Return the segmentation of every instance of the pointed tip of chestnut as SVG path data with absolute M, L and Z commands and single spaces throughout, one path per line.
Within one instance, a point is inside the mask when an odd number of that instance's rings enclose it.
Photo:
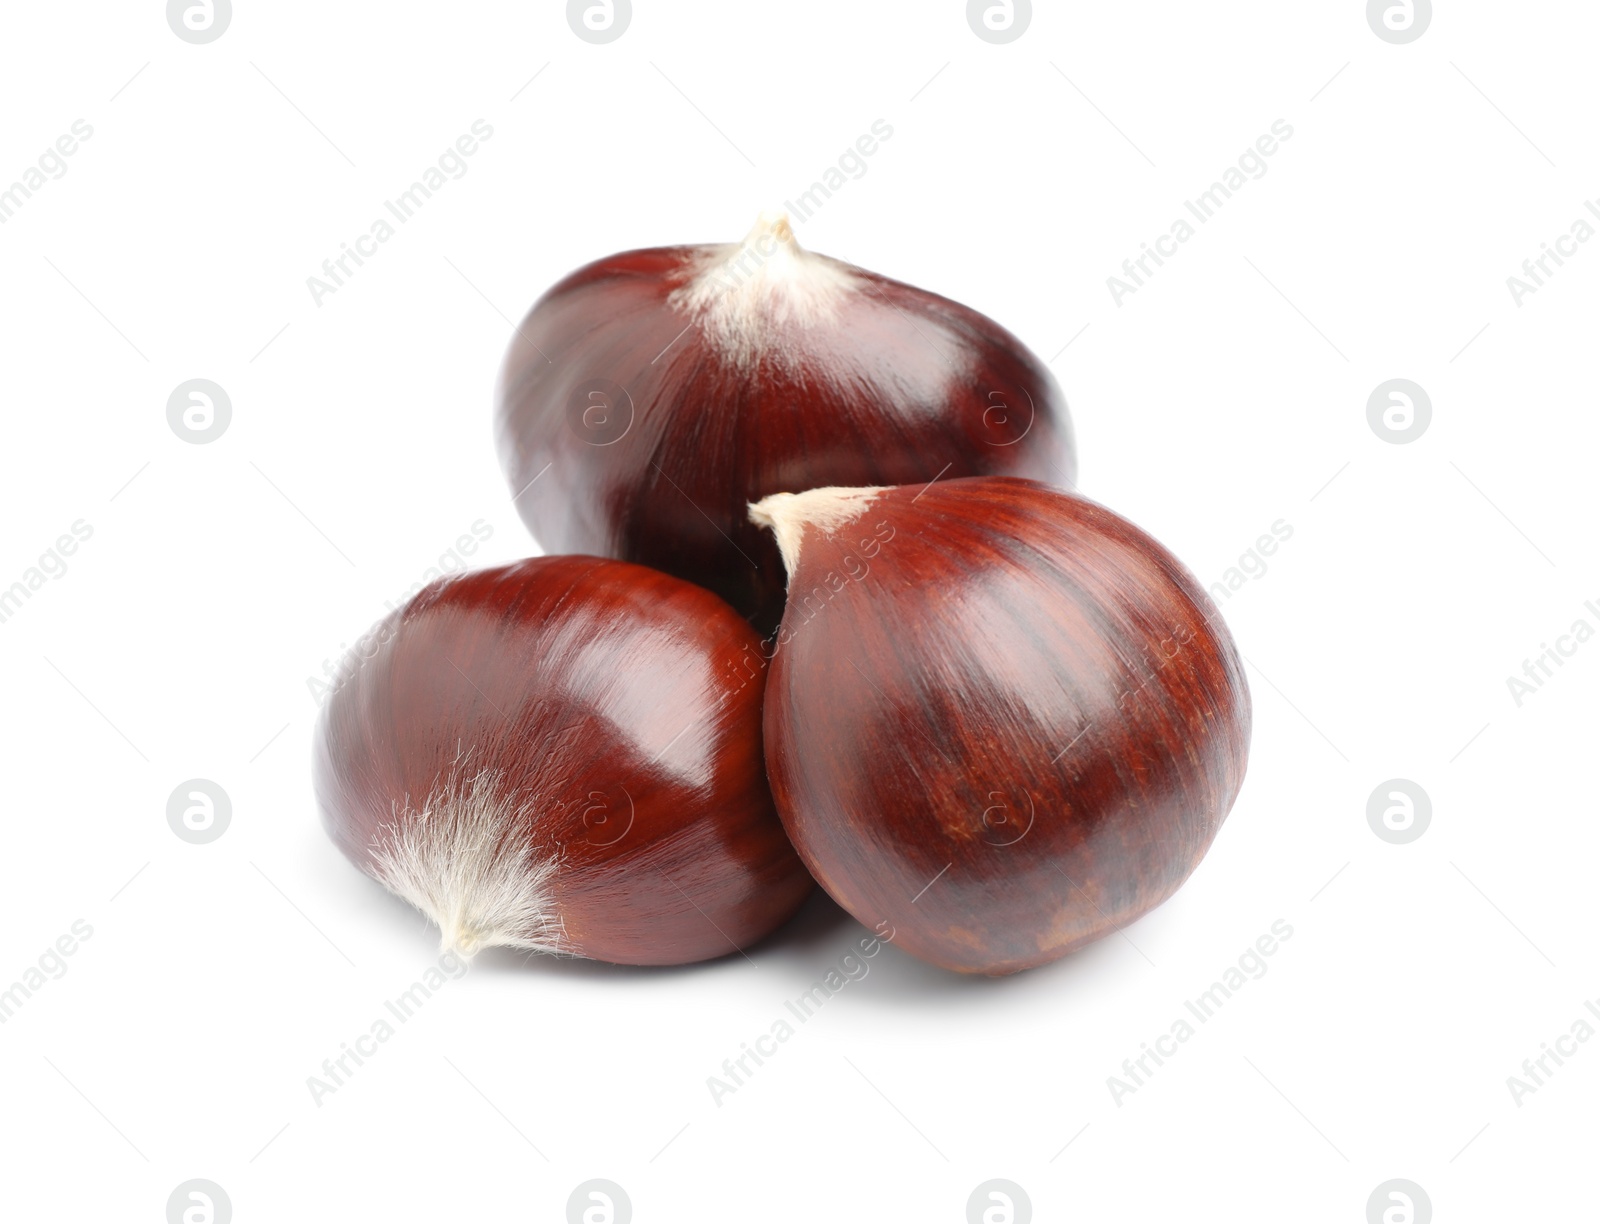
M 741 242 L 695 249 L 668 301 L 672 306 L 691 315 L 699 323 L 709 346 L 735 369 L 751 372 L 766 358 L 795 367 L 801 358 L 790 331 L 817 328 L 836 320 L 846 296 L 857 287 L 856 270 L 847 264 L 806 250 L 799 245 L 786 212 L 764 211 Z
M 539 952 L 551 955 L 563 955 L 560 948 L 545 946 L 530 948 L 498 931 L 481 929 L 463 918 L 454 920 L 446 919 L 441 923 L 434 915 L 429 915 L 440 927 L 440 954 L 452 954 L 465 964 L 472 962 L 478 954 L 490 948 L 499 947 L 515 948 L 527 952 Z
M 800 245 L 794 232 L 787 211 L 781 208 L 769 208 L 761 211 L 758 215 L 755 223 L 742 241 L 741 247 L 747 248 L 756 245 L 765 236 L 769 235 L 796 253 L 804 249 Z
M 464 962 L 471 962 L 482 949 L 491 946 L 496 946 L 496 941 L 471 927 L 462 924 L 451 927 L 441 927 L 440 950 L 441 954 L 452 954 Z
M 748 505 L 749 519 L 757 525 L 771 530 L 778 545 L 786 572 L 792 576 L 798 563 L 802 538 L 808 526 L 828 535 L 841 526 L 857 518 L 872 501 L 885 490 L 881 487 L 847 487 L 829 486 L 798 493 L 777 493 Z

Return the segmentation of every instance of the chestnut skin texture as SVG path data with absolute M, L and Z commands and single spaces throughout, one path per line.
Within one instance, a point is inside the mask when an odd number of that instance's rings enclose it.
M 813 264 L 849 270 L 857 287 L 839 297 L 834 317 L 809 325 L 780 321 L 763 330 L 753 362 L 728 362 L 692 314 L 667 300 L 713 247 L 680 246 L 630 251 L 599 260 L 569 275 L 545 294 L 522 322 L 505 356 L 496 394 L 498 448 L 518 512 L 546 552 L 583 552 L 645 563 L 714 590 L 767 634 L 781 616 L 785 574 L 772 540 L 747 521 L 746 505 L 771 493 L 834 485 L 889 485 L 986 474 L 1023 476 L 1070 484 L 1077 478 L 1072 433 L 1064 396 L 1047 367 L 1000 324 L 957 302 L 817 254 L 800 253 Z M 588 399 L 597 379 L 626 390 L 626 402 Z
M 779 813 L 800 855 L 825 891 L 864 924 L 892 923 L 896 945 L 933 964 L 968 973 L 1007 974 L 1054 960 L 1138 918 L 1171 895 L 1196 867 L 1229 810 L 1244 778 L 1252 717 L 1241 657 L 1202 587 L 1168 551 L 1131 523 L 1086 499 L 1025 480 L 978 478 L 886 490 L 830 534 L 805 526 L 766 692 L 766 758 Z
M 775 816 L 762 765 L 760 718 L 763 679 L 761 641 L 732 609 L 706 590 L 641 566 L 593 557 L 543 557 L 437 580 L 381 623 L 367 639 L 377 650 L 353 669 L 325 706 L 314 749 L 316 790 L 326 829 L 350 861 L 381 880 L 372 856 L 399 810 L 418 807 L 448 779 L 492 770 L 517 814 L 508 824 L 505 850 L 528 846 L 558 861 L 548 892 L 563 929 L 560 951 L 633 966 L 679 964 L 721 956 L 758 940 L 791 915 L 812 887 Z

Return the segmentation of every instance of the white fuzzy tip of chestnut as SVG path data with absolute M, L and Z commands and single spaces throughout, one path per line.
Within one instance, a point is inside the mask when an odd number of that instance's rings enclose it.
M 685 280 L 667 299 L 671 306 L 692 316 L 721 357 L 738 367 L 751 368 L 764 353 L 785 361 L 796 357 L 781 341 L 785 329 L 814 327 L 835 318 L 842 297 L 855 290 L 857 280 L 848 264 L 806 251 L 800 246 L 785 212 L 763 212 L 741 243 L 707 247 L 696 253 Z
M 504 780 L 487 769 L 462 780 L 459 775 L 442 784 L 418 810 L 402 810 L 372 852 L 373 875 L 391 891 L 417 908 L 440 928 L 442 951 L 453 951 L 466 960 L 487 947 L 501 946 L 553 954 L 572 953 L 551 888 L 558 869 L 557 856 L 508 845 L 507 830 L 517 828 L 519 814 L 506 798 Z
M 773 532 L 788 575 L 794 575 L 798 563 L 803 535 L 810 528 L 827 535 L 860 517 L 870 503 L 885 490 L 880 487 L 823 487 L 800 493 L 777 493 L 749 505 L 748 512 L 752 522 Z

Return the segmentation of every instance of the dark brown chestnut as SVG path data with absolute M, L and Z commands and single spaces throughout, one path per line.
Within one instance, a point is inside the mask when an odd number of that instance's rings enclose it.
M 886 489 L 825 489 L 769 497 L 751 508 L 752 519 L 772 529 L 789 571 L 788 597 L 765 697 L 766 760 L 779 813 L 802 859 L 833 898 L 869 927 L 892 924 L 896 944 L 934 964 L 965 972 L 1003 974 L 1049 962 L 1132 921 L 1170 896 L 1197 866 L 1234 801 L 1244 776 L 1252 716 L 1240 655 L 1200 585 L 1173 556 L 1140 529 L 1091 501 L 1025 479 L 975 478 Z
M 796 909 L 812 886 L 777 820 L 762 767 L 760 717 L 764 673 L 758 637 L 729 606 L 706 590 L 641 566 L 591 557 L 548 557 L 434 581 L 369 634 L 370 657 L 351 660 L 323 712 L 316 739 L 314 781 L 325 826 L 346 857 L 440 925 L 445 945 L 466 953 L 497 944 L 643 966 L 686 963 L 731 953 L 766 935 Z
M 715 590 L 765 632 L 776 625 L 783 603 L 783 571 L 775 547 L 746 517 L 745 504 L 779 491 L 835 485 L 922 483 L 937 476 L 1016 475 L 1071 484 L 1076 468 L 1067 408 L 1051 372 L 1019 340 L 989 318 L 956 302 L 801 248 L 785 217 L 764 217 L 741 244 L 640 249 L 608 257 L 574 272 L 542 296 L 518 328 L 504 359 L 496 394 L 498 450 L 520 514 L 546 551 L 592 553 L 645 563 Z

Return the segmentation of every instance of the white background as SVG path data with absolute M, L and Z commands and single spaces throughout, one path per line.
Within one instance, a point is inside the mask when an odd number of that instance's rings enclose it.
M 1021 39 L 993 46 L 970 31 L 960 3 L 636 2 L 631 27 L 609 46 L 580 41 L 557 4 L 239 3 L 221 39 L 190 46 L 142 3 L 8 6 L 0 39 L 0 184 L 16 178 L 80 118 L 94 134 L 0 229 L 5 427 L 0 587 L 18 580 L 80 518 L 94 534 L 0 629 L 8 839 L 0 867 L 0 986 L 18 978 L 79 918 L 94 934 L 0 1029 L 0 1136 L 8 1217 L 159 1222 L 175 1185 L 203 1177 L 225 1188 L 237 1220 L 563 1220 L 572 1187 L 595 1176 L 624 1186 L 638 1221 L 964 1220 L 972 1188 L 1000 1176 L 1025 1188 L 1037 1221 L 1201 1218 L 1361 1222 L 1374 1186 L 1403 1177 L 1425 1188 L 1436 1220 L 1590 1219 L 1599 1040 L 1516 1104 L 1506 1082 L 1600 998 L 1594 891 L 1597 639 L 1518 706 L 1506 680 L 1600 601 L 1594 545 L 1596 241 L 1518 305 L 1505 282 L 1600 197 L 1593 127 L 1594 5 L 1449 3 L 1409 46 L 1375 37 L 1360 3 L 1042 4 Z M 1246 787 L 1207 859 L 1177 897 L 1126 931 L 1055 965 L 1001 981 L 956 979 L 888 949 L 735 1094 L 714 1105 L 705 1082 L 864 934 L 823 899 L 751 955 L 669 972 L 485 955 L 319 1107 L 305 1084 L 433 962 L 435 933 L 345 863 L 319 829 L 308 780 L 313 678 L 481 518 L 494 533 L 473 564 L 530 553 L 491 448 L 489 389 L 513 319 L 571 267 L 625 247 L 738 238 L 761 209 L 800 193 L 880 118 L 894 129 L 868 167 L 797 231 L 804 244 L 973 304 L 1051 360 L 1075 411 L 1083 490 L 1150 529 L 1211 585 L 1281 518 L 1294 535 L 1223 608 L 1249 664 L 1257 720 Z M 316 305 L 305 282 L 479 118 L 494 137 L 345 287 Z M 1143 288 L 1117 305 L 1105 282 L 1280 118 L 1295 135 Z M 1143 1088 L 1115 1103 L 1106 1083 L 1280 917 L 1294 936 Z M 234 818 L 217 842 L 191 846 L 167 828 L 168 794 L 196 776 L 226 789 Z M 193 446 L 168 428 L 167 396 L 194 377 L 226 388 L 234 418 L 217 442 Z M 1391 377 L 1420 383 L 1434 406 L 1425 435 L 1396 446 L 1368 427 L 1367 396 Z M 1367 797 L 1388 778 L 1414 780 L 1433 800 L 1426 834 L 1392 846 L 1367 825 Z

